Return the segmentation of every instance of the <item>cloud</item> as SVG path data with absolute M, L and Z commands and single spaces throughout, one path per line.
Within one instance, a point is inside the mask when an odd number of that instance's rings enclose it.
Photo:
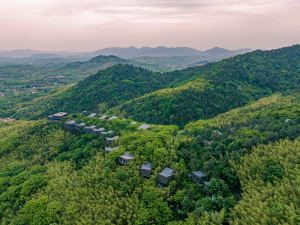
M 92 49 L 117 45 L 154 45 L 158 44 L 181 45 L 202 48 L 212 47 L 214 45 L 236 48 L 241 47 L 266 48 L 276 46 L 285 43 L 299 42 L 300 33 L 299 29 L 300 19 L 300 0 L 167 0 L 29 0 L 0 0 L 0 15 L 1 39 L 0 48 L 15 48 L 22 47 L 45 48 Z

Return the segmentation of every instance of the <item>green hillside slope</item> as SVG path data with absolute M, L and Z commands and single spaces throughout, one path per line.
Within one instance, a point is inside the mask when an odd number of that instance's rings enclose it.
M 113 65 L 125 63 L 128 61 L 114 56 L 98 56 L 86 62 L 67 63 L 38 65 L 14 65 L 0 66 L 0 117 L 9 116 L 11 115 L 10 109 L 14 108 L 17 104 L 29 102 L 34 99 L 42 96 L 46 96 L 67 85 L 76 83 L 92 74 L 94 74 Z
M 28 103 L 20 104 L 6 113 L 17 118 L 34 118 L 52 113 L 58 111 L 78 112 L 85 110 L 98 110 L 103 111 L 120 104 L 128 100 L 141 96 L 145 94 L 177 83 L 184 82 L 188 79 L 195 76 L 194 73 L 189 72 L 177 73 L 162 73 L 154 72 L 144 69 L 125 64 L 119 64 L 100 71 L 96 74 L 89 77 L 80 82 L 76 85 L 66 90 L 64 88 L 63 90 L 48 96 L 36 99 Z
M 144 96 L 125 103 L 118 108 L 124 112 L 125 116 L 135 119 L 160 124 L 176 124 L 181 126 L 190 121 L 205 118 L 209 118 L 237 107 L 245 105 L 249 101 L 255 100 L 274 92 L 300 91 L 300 45 L 295 46 L 269 51 L 258 51 L 239 56 L 216 63 L 201 67 L 191 68 L 180 73 L 198 74 L 198 78 L 182 86 L 172 89 L 161 90 Z M 198 84 L 203 82 L 203 86 Z
M 257 51 L 201 67 L 195 67 L 184 70 L 167 73 L 158 73 L 128 65 L 117 65 L 100 72 L 85 79 L 75 86 L 66 91 L 47 98 L 38 99 L 29 104 L 20 104 L 16 109 L 12 109 L 9 114 L 18 118 L 34 118 L 57 111 L 68 111 L 73 112 L 85 110 L 107 110 L 117 105 L 116 110 L 133 119 L 158 124 L 176 124 L 182 126 L 188 122 L 203 118 L 209 118 L 234 108 L 239 107 L 275 92 L 299 91 L 300 75 L 300 45 L 270 51 Z M 83 65 L 75 65 L 79 67 Z
M 265 146 L 265 144 L 254 149 L 252 153 L 248 156 L 243 158 L 241 164 L 235 168 L 240 178 L 243 192 L 242 199 L 231 212 L 230 224 L 299 224 L 299 205 L 300 189 L 299 191 L 300 173 L 299 163 L 300 155 L 300 138 L 295 141 L 285 140 L 278 143 Z
M 288 96 L 284 97 L 275 95 L 275 96 L 262 99 L 248 106 L 236 109 L 208 120 L 202 120 L 191 123 L 187 126 L 181 140 L 186 140 L 181 143 L 178 152 L 178 157 L 184 160 L 189 170 L 195 170 L 200 168 L 209 175 L 211 183 L 214 179 L 218 180 L 218 184 L 212 192 L 213 196 L 205 197 L 197 201 L 193 212 L 184 224 L 196 224 L 194 223 L 206 224 L 208 220 L 214 224 L 222 224 L 226 223 L 235 224 L 242 224 L 243 219 L 249 215 L 248 223 L 267 224 L 260 221 L 259 217 L 264 213 L 263 221 L 274 221 L 284 218 L 282 221 L 288 222 L 289 212 L 281 211 L 281 216 L 264 211 L 257 212 L 254 208 L 259 205 L 267 210 L 273 210 L 271 205 L 264 205 L 258 193 L 253 190 L 252 194 L 258 198 L 252 197 L 246 193 L 246 198 L 243 204 L 243 192 L 252 188 L 263 191 L 265 194 L 270 190 L 278 191 L 278 198 L 285 198 L 285 193 L 280 193 L 278 189 L 271 187 L 269 183 L 275 179 L 272 174 L 273 167 L 269 170 L 257 169 L 251 169 L 252 174 L 243 171 L 249 164 L 243 165 L 248 159 L 248 154 L 252 152 L 255 147 L 262 144 L 270 144 L 287 138 L 293 140 L 300 137 L 300 96 Z M 231 198 L 242 199 L 230 220 L 226 218 L 232 209 L 228 210 L 234 203 Z M 258 176 L 265 177 L 265 183 L 260 183 L 254 188 L 252 185 L 251 179 Z M 289 167 L 293 167 L 295 161 L 299 160 L 295 154 L 295 159 L 286 158 Z M 272 158 L 274 162 L 282 160 L 274 154 Z M 287 201 L 282 200 L 281 204 L 286 207 Z M 274 163 L 274 174 L 276 174 L 276 163 Z M 272 148 L 262 146 L 261 150 Z M 287 177 L 285 178 L 291 182 L 293 178 Z M 292 173 L 293 174 L 298 173 L 296 168 Z M 270 155 L 273 153 L 266 153 L 265 154 Z M 273 163 L 266 164 L 266 167 L 271 164 Z M 292 201 L 297 201 L 295 197 Z
M 248 106 L 233 110 L 208 120 L 202 120 L 191 123 L 181 132 L 176 126 L 152 126 L 150 130 L 144 131 L 137 130 L 138 125 L 126 119 L 104 120 L 86 117 L 80 114 L 75 114 L 68 117 L 78 121 L 115 131 L 115 134 L 120 136 L 119 148 L 109 154 L 104 154 L 105 139 L 90 134 L 69 132 L 62 129 L 62 124 L 45 121 L 27 122 L 17 121 L 0 123 L 0 220 L 5 224 L 102 224 L 122 224 L 126 223 L 135 224 L 208 224 L 209 221 L 216 224 L 239 222 L 240 213 L 244 213 L 243 207 L 247 208 L 249 203 L 247 196 L 248 185 L 245 181 L 245 171 L 249 162 L 256 162 L 256 146 L 260 149 L 268 149 L 273 147 L 259 146 L 287 139 L 293 140 L 300 137 L 300 95 L 284 96 L 276 95 L 258 101 Z M 157 186 L 157 176 L 165 166 L 175 169 L 175 175 L 168 186 L 161 188 Z M 282 167 L 279 171 L 288 170 L 291 175 L 297 173 L 297 169 L 289 165 L 298 160 L 298 154 L 294 154 L 294 160 L 278 158 L 272 153 L 272 161 L 277 160 Z M 206 175 L 207 184 L 194 184 L 188 175 L 193 170 L 202 170 Z M 273 207 L 269 204 L 264 208 L 272 212 L 265 214 L 265 221 L 289 217 L 288 211 L 282 211 L 280 215 L 272 213 Z M 139 174 L 140 166 L 145 162 L 152 162 L 153 170 L 149 179 L 144 178 Z M 131 152 L 136 158 L 126 166 L 119 166 L 118 157 L 125 152 Z M 274 178 L 260 168 L 258 163 L 257 175 L 277 183 L 281 173 Z M 264 183 L 257 181 L 262 191 L 268 184 L 268 180 Z M 260 199 L 258 195 L 250 205 L 260 204 Z M 249 220 L 260 215 L 248 212 Z M 278 199 L 286 194 L 278 192 Z M 292 142 L 288 142 L 284 145 L 289 145 L 293 148 Z M 290 182 L 292 177 L 284 178 Z M 286 205 L 285 201 L 281 200 L 281 204 Z

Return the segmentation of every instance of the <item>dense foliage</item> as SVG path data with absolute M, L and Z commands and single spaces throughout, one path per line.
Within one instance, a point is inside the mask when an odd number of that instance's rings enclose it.
M 233 208 L 231 215 L 231 224 L 300 224 L 299 213 L 299 201 L 300 193 L 299 186 L 300 178 L 299 180 L 300 172 L 299 164 L 300 154 L 300 138 L 295 141 L 284 140 L 278 143 L 265 146 L 260 146 L 254 149 L 250 155 L 242 158 L 242 163 L 235 168 L 239 176 L 242 186 L 242 200 Z
M 221 224 L 299 224 L 299 180 L 300 144 L 299 45 L 288 48 L 265 52 L 258 51 L 218 63 L 171 73 L 157 73 L 127 65 L 116 65 L 87 78 L 75 86 L 61 90 L 48 97 L 41 97 L 33 101 L 33 105 L 23 104 L 11 110 L 18 116 L 29 117 L 43 116 L 58 110 L 73 112 L 65 119 L 56 122 L 43 119 L 32 121 L 0 119 L 0 223 L 21 225 L 74 224 L 151 224 L 166 225 Z M 105 153 L 106 142 L 105 136 L 65 129 L 62 122 L 70 119 L 114 131 L 112 135 L 119 135 L 118 148 L 109 153 Z M 137 129 L 142 124 L 127 118 L 102 119 L 88 116 L 87 112 L 79 112 L 87 109 L 109 112 L 117 111 L 135 119 L 175 125 L 151 125 L 149 130 Z M 158 186 L 158 175 L 166 166 L 174 169 L 175 175 L 165 187 Z M 142 177 L 140 173 L 141 164 L 151 161 L 153 169 L 149 178 Z M 204 182 L 194 183 L 190 176 L 191 171 L 202 171 L 205 175 Z M 129 152 L 135 156 L 127 165 L 120 165 L 118 159 L 124 152 Z M 259 98 L 274 92 L 282 92 L 267 97 Z
M 182 126 L 188 122 L 199 119 L 209 118 L 234 108 L 242 106 L 249 102 L 260 98 L 274 92 L 299 91 L 300 77 L 300 46 L 298 45 L 292 47 L 269 51 L 257 51 L 225 60 L 220 62 L 201 67 L 190 68 L 185 71 L 180 71 L 175 73 L 183 73 L 197 74 L 197 78 L 189 83 L 172 89 L 163 89 L 125 103 L 120 108 L 126 116 L 139 120 L 160 124 L 176 124 Z M 205 83 L 205 85 L 199 85 L 199 83 Z
M 44 120 L 35 122 L 14 121 L 1 123 L 0 134 L 1 157 L 0 161 L 1 211 L 1 220 L 5 224 L 50 224 L 54 223 L 69 224 L 204 224 L 239 223 L 239 219 L 248 207 L 256 204 L 253 199 L 244 198 L 236 205 L 242 192 L 252 187 L 245 180 L 247 166 L 256 156 L 251 156 L 248 163 L 248 154 L 254 146 L 287 138 L 294 139 L 300 136 L 300 99 L 298 95 L 290 96 L 275 95 L 245 107 L 230 111 L 215 118 L 191 123 L 182 132 L 175 126 L 154 126 L 148 131 L 137 130 L 138 125 L 127 119 L 103 120 L 87 117 L 81 114 L 71 115 L 71 119 L 115 131 L 115 135 L 120 135 L 120 148 L 109 154 L 103 154 L 105 143 L 103 138 L 90 134 L 69 132 L 62 129 L 62 123 L 48 122 Z M 277 180 L 286 177 L 286 168 L 281 160 L 274 155 L 273 157 L 262 157 L 255 169 L 257 178 L 262 191 L 269 184 L 276 184 Z M 175 177 L 166 188 L 157 187 L 157 175 L 166 166 L 173 168 L 176 172 Z M 193 183 L 187 174 L 194 170 L 203 170 L 209 185 Z M 152 161 L 153 169 L 150 179 L 141 177 L 139 170 L 142 163 Z M 136 158 L 126 166 L 120 166 L 116 161 L 123 152 L 131 152 Z M 265 213 L 265 220 L 275 221 L 272 216 L 283 222 L 276 214 Z M 249 221 L 256 219 L 250 212 Z M 262 145 L 259 149 L 266 148 Z M 284 213 L 282 218 L 287 218 Z M 297 154 L 293 154 L 297 160 Z M 260 198 L 256 198 L 259 204 Z
M 119 64 L 111 67 L 87 78 L 76 85 L 65 91 L 56 93 L 53 95 L 35 100 L 27 104 L 23 104 L 11 110 L 13 116 L 22 118 L 26 117 L 33 118 L 46 115 L 58 111 L 79 112 L 85 110 L 97 110 L 104 111 L 125 101 L 142 95 L 180 81 L 186 79 L 186 75 L 178 76 L 175 74 L 170 73 L 166 74 L 162 73 L 158 73 L 128 65 Z

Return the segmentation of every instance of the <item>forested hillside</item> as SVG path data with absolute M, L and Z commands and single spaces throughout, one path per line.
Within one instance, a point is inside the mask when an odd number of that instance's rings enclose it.
M 120 136 L 119 148 L 108 154 L 104 154 L 105 138 L 86 133 L 71 132 L 62 128 L 62 122 L 52 122 L 44 120 L 32 122 L 13 121 L 0 123 L 0 217 L 3 224 L 139 224 L 209 224 L 240 224 L 240 218 L 245 218 L 246 212 L 248 223 L 264 224 L 265 221 L 294 224 L 296 220 L 291 206 L 286 206 L 287 202 L 297 204 L 298 192 L 294 191 L 292 200 L 284 200 L 288 194 L 278 191 L 282 185 L 285 190 L 291 190 L 294 177 L 297 173 L 295 162 L 299 161 L 297 151 L 299 141 L 291 141 L 300 137 L 300 95 L 281 96 L 276 95 L 260 100 L 248 106 L 236 109 L 208 120 L 202 120 L 188 124 L 184 131 L 175 126 L 158 126 L 152 125 L 150 129 L 145 131 L 136 129 L 140 125 L 127 119 L 101 120 L 97 117 L 91 118 L 81 114 L 73 114 L 67 118 L 115 131 L 114 135 Z M 157 176 L 166 166 L 175 170 L 175 176 L 166 187 L 157 186 Z M 201 170 L 205 175 L 205 182 L 200 184 L 193 182 L 189 176 L 190 171 Z M 140 165 L 146 162 L 151 162 L 153 167 L 150 178 L 143 178 L 140 174 Z M 127 151 L 134 155 L 134 160 L 125 166 L 118 165 L 118 157 Z M 269 204 L 263 205 L 267 190 L 277 191 L 275 197 L 269 193 L 267 197 Z M 268 145 L 284 139 L 290 139 L 273 146 Z M 248 182 L 254 179 L 255 188 Z M 275 157 L 278 150 L 279 157 Z M 283 149 L 294 149 L 289 151 Z
M 55 92 L 60 88 L 65 88 L 65 86 L 76 83 L 92 74 L 116 64 L 125 63 L 128 61 L 114 56 L 99 56 L 85 62 L 65 63 L 60 63 L 54 64 L 50 62 L 42 65 L 31 64 L 25 65 L 12 65 L 0 66 L 0 117 L 8 116 L 12 116 L 11 109 L 15 107 L 19 103 L 26 103 L 33 104 L 29 101 L 43 96 L 47 96 Z
M 214 224 L 285 224 L 297 224 L 296 212 L 293 205 L 289 205 L 286 192 L 280 190 L 291 190 L 294 186 L 293 180 L 297 179 L 292 176 L 297 173 L 297 168 L 287 172 L 300 159 L 292 151 L 299 151 L 297 145 L 287 141 L 283 143 L 274 145 L 279 147 L 268 146 L 272 144 L 284 139 L 293 140 L 300 137 L 300 100 L 299 96 L 274 96 L 260 100 L 255 103 L 245 107 L 233 110 L 209 120 L 201 120 L 188 125 L 183 135 L 186 135 L 178 150 L 178 157 L 184 160 L 190 171 L 199 168 L 206 172 L 211 179 L 216 179 L 218 185 L 214 187 L 213 197 L 204 197 L 196 203 L 194 212 L 189 217 L 184 224 L 206 224 L 208 220 Z M 299 193 L 295 191 L 290 194 L 294 196 L 291 202 L 296 204 Z M 231 208 L 235 203 L 239 198 L 243 199 L 235 207 Z M 248 155 L 253 149 L 255 153 Z M 267 151 L 273 147 L 272 151 Z M 288 158 L 283 159 L 284 155 Z M 276 192 L 277 196 L 272 195 Z M 291 148 L 295 149 L 289 152 Z M 212 213 L 206 214 L 207 211 Z
M 76 85 L 70 88 L 46 97 L 38 98 L 33 101 L 26 104 L 21 104 L 7 113 L 18 118 L 35 118 L 40 116 L 44 116 L 57 111 L 79 112 L 85 110 L 103 111 L 131 99 L 141 96 L 146 93 L 171 85 L 178 82 L 184 81 L 194 74 L 188 73 L 159 73 L 128 65 L 119 64 L 101 71 L 96 74 L 89 77 L 80 82 Z
M 300 91 L 300 45 L 292 47 L 269 51 L 257 51 L 198 68 L 190 68 L 186 72 L 198 74 L 198 78 L 190 82 L 179 87 L 160 90 L 130 101 L 123 104 L 120 108 L 121 111 L 125 112 L 125 116 L 144 121 L 160 124 L 176 124 L 182 126 L 188 122 L 202 118 L 208 118 L 246 104 L 247 102 L 255 100 L 274 92 Z
M 299 188 L 300 174 L 299 166 L 300 152 L 300 138 L 294 141 L 284 140 L 274 144 L 260 146 L 254 149 L 252 153 L 248 156 L 243 158 L 241 164 L 235 168 L 241 181 L 242 189 L 242 200 L 236 205 L 232 211 L 230 220 L 231 224 L 299 224 L 299 202 L 300 192 Z

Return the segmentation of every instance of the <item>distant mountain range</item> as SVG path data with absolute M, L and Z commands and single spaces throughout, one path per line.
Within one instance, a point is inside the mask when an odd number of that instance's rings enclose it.
M 200 51 L 196 49 L 185 47 L 176 47 L 172 48 L 166 47 L 141 47 L 143 48 L 129 47 L 125 48 L 119 47 L 113 48 L 107 48 L 92 52 L 57 52 L 29 50 L 18 50 L 4 51 L 0 52 L 0 58 L 5 58 L 22 59 L 26 58 L 39 59 L 67 58 L 73 58 L 87 60 L 96 56 L 101 55 L 112 55 L 127 59 L 130 58 L 135 58 L 147 56 L 150 57 L 170 57 L 193 56 L 214 57 L 218 57 L 216 58 L 227 56 L 246 53 L 252 51 L 251 49 L 246 49 L 230 50 L 222 48 L 217 47 L 204 51 Z
M 251 49 L 246 49 L 230 50 L 217 47 L 204 51 L 200 51 L 196 49 L 185 47 L 174 47 L 176 48 L 160 47 L 152 48 L 148 47 L 138 48 L 134 47 L 122 48 L 118 47 L 116 48 L 107 48 L 92 52 L 52 52 L 29 50 L 16 50 L 0 52 L 0 66 L 11 65 L 28 65 L 53 66 L 71 63 L 80 64 L 99 56 L 116 56 L 125 60 L 130 64 L 137 66 L 146 68 L 155 71 L 163 72 L 176 70 L 180 69 L 184 69 L 188 67 L 199 66 L 212 62 L 214 62 L 237 55 L 246 53 L 252 51 Z
M 45 116 L 58 111 L 79 112 L 85 110 L 95 111 L 100 110 L 105 111 L 112 108 L 113 113 L 118 113 L 135 120 L 158 124 L 176 124 L 182 127 L 189 122 L 200 119 L 206 119 L 235 108 L 243 106 L 250 102 L 277 92 L 287 92 L 291 90 L 299 92 L 299 76 L 297 76 L 300 46 L 295 46 L 269 51 L 257 51 L 198 67 L 192 67 L 167 73 L 158 73 L 130 65 L 116 57 L 105 58 L 101 56 L 83 64 L 69 64 L 74 74 L 76 69 L 89 67 L 96 62 L 107 64 L 117 64 L 88 77 L 64 92 L 36 101 L 34 105 L 30 104 L 14 110 L 17 114 L 9 114 L 16 118 L 27 116 L 34 117 Z
M 233 56 L 239 54 L 243 54 L 252 51 L 251 49 L 247 49 L 229 50 L 222 48 L 217 47 L 204 51 L 200 51 L 196 49 L 185 47 L 174 47 L 176 48 L 160 47 L 153 48 L 147 47 L 137 48 L 135 47 L 121 48 L 106 48 L 96 52 L 95 53 L 99 55 L 113 55 L 118 56 L 124 58 L 135 58 L 147 56 L 152 57 L 171 57 L 178 56 L 176 57 L 185 56 L 196 56 L 220 58 L 221 57 Z

